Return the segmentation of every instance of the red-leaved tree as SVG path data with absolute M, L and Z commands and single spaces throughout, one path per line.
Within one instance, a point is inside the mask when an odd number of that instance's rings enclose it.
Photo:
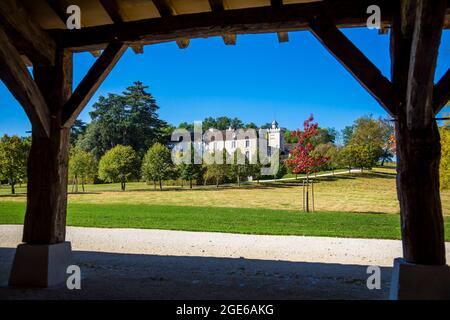
M 286 166 L 290 168 L 294 174 L 302 173 L 306 173 L 306 185 L 304 180 L 303 183 L 303 211 L 310 212 L 309 203 L 309 189 L 310 187 L 309 174 L 318 171 L 321 166 L 329 160 L 329 157 L 318 154 L 313 154 L 314 146 L 310 140 L 319 134 L 317 123 L 313 123 L 314 119 L 312 113 L 309 118 L 304 121 L 304 126 L 303 131 L 297 130 L 291 135 L 298 138 L 298 142 L 294 149 L 291 150 L 289 157 L 285 162 Z M 311 185 L 312 191 L 312 195 L 313 211 L 314 209 L 314 180 Z
M 313 122 L 314 119 L 312 113 L 309 118 L 304 121 L 304 126 L 303 131 L 297 130 L 291 135 L 298 138 L 298 144 L 290 152 L 289 158 L 285 162 L 287 167 L 291 168 L 292 172 L 296 174 L 301 173 L 305 173 L 308 175 L 316 171 L 325 163 L 329 161 L 329 157 L 317 155 L 313 155 L 314 146 L 311 142 L 311 139 L 319 134 L 318 128 L 318 124 Z

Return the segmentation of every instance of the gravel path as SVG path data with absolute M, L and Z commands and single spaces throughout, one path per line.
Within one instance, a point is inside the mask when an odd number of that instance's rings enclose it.
M 132 229 L 107 229 L 68 227 L 67 240 L 71 241 L 74 252 L 74 263 L 81 267 L 83 278 L 82 291 L 69 291 L 63 287 L 49 290 L 22 290 L 5 288 L 14 253 L 14 249 L 21 240 L 22 226 L 2 225 L 0 229 L 0 298 L 104 299 L 230 299 L 384 299 L 388 296 L 391 267 L 394 258 L 401 256 L 401 241 L 288 236 L 271 236 Z M 366 270 L 369 265 L 382 266 L 382 290 L 368 290 L 366 285 L 367 275 Z M 447 245 L 447 257 L 450 257 L 450 251 Z

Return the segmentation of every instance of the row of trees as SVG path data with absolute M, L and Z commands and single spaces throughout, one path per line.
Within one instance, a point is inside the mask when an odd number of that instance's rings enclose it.
M 86 182 L 98 178 L 105 182 L 121 183 L 121 190 L 126 190 L 126 183 L 131 180 L 143 180 L 149 183 L 153 183 L 156 190 L 157 183 L 162 191 L 162 181 L 167 180 L 181 180 L 182 184 L 186 181 L 191 189 L 194 184 L 205 183 L 214 183 L 217 187 L 223 182 L 237 182 L 238 185 L 250 175 L 260 180 L 260 172 L 261 166 L 257 164 L 250 164 L 248 158 L 242 163 L 238 162 L 238 150 L 233 156 L 233 164 L 219 164 L 203 165 L 182 163 L 175 166 L 172 161 L 170 149 L 159 143 L 155 143 L 145 154 L 142 160 L 137 152 L 130 146 L 119 145 L 106 152 L 101 158 L 97 166 L 95 158 L 92 154 L 78 148 L 72 149 L 69 165 L 69 176 L 73 183 L 72 190 L 78 193 L 78 184 L 81 183 L 83 190 Z M 223 155 L 225 161 L 226 155 L 225 151 Z

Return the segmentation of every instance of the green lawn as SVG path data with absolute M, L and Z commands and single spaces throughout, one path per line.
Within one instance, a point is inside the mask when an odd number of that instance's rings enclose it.
M 345 212 L 326 212 L 304 213 L 294 211 L 282 210 L 254 209 L 242 208 L 198 207 L 155 205 L 103 204 L 80 204 L 69 204 L 68 213 L 68 226 L 75 226 L 115 228 L 136 228 L 220 232 L 258 234 L 318 236 L 393 239 L 400 239 L 399 216 L 392 214 L 349 213 Z M 22 224 L 25 204 L 20 202 L 0 202 L 0 224 Z M 446 219 L 446 240 L 450 241 L 450 217 Z

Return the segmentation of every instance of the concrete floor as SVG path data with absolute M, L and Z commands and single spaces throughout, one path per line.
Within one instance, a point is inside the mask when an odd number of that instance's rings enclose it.
M 10 248 L 0 248 L 0 299 L 384 299 L 388 297 L 391 268 L 382 267 L 382 290 L 369 290 L 366 285 L 367 276 L 365 266 L 324 263 L 291 262 L 249 259 L 180 256 L 168 256 L 74 251 L 74 264 L 80 265 L 82 272 L 81 290 L 69 290 L 64 286 L 46 289 L 10 289 L 6 285 L 15 250 Z

